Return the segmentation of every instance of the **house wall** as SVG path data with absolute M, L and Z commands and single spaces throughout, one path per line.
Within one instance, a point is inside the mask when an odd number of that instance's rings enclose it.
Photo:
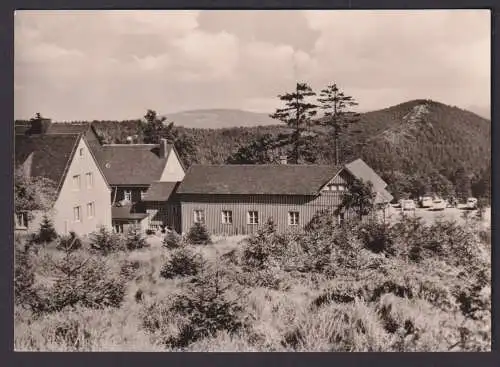
M 181 210 L 180 203 L 176 201 L 171 201 L 167 202 L 145 202 L 146 211 L 149 215 L 149 219 L 148 226 L 150 229 L 154 229 L 164 225 L 180 233 L 182 229 L 180 224 L 181 222 Z
M 335 208 L 340 204 L 342 192 L 325 192 L 317 197 L 312 196 L 256 195 L 181 195 L 182 233 L 187 233 L 194 223 L 194 210 L 205 210 L 205 226 L 211 234 L 242 235 L 254 233 L 265 224 L 268 218 L 272 218 L 278 231 L 282 232 L 307 225 L 318 211 L 330 208 Z M 247 211 L 257 211 L 259 216 L 259 225 L 247 224 Z M 299 211 L 299 226 L 288 224 L 288 211 Z M 222 224 L 222 210 L 232 210 L 233 224 Z
M 209 232 L 216 235 L 222 234 L 229 235 L 244 235 L 254 233 L 265 224 L 268 218 L 272 218 L 278 231 L 283 232 L 307 225 L 318 211 L 326 209 L 334 209 L 340 205 L 342 198 L 342 192 L 334 191 L 323 191 L 319 196 L 277 195 L 178 195 L 181 203 L 181 223 L 182 233 L 186 233 L 194 223 L 194 210 L 205 210 L 205 224 Z M 346 185 L 352 178 L 348 172 L 343 170 L 332 179 L 330 183 Z M 259 225 L 247 224 L 247 211 L 257 211 L 259 215 Z M 289 211 L 299 211 L 299 226 L 289 225 Z M 233 224 L 222 224 L 222 213 L 225 209 L 232 211 Z
M 53 215 L 54 227 L 58 233 L 63 234 L 73 231 L 80 236 L 92 232 L 99 226 L 103 226 L 111 227 L 111 209 L 110 190 L 103 176 L 91 154 L 85 140 L 80 138 L 76 152 L 70 165 L 64 182 L 58 197 L 54 205 Z M 73 187 L 73 175 L 80 175 L 81 184 L 79 190 Z M 85 174 L 92 171 L 93 179 L 93 186 L 88 189 Z M 92 218 L 87 215 L 87 203 L 94 202 L 94 214 Z M 80 206 L 80 221 L 74 221 L 74 207 Z M 78 155 L 80 148 L 83 148 L 83 156 Z
M 176 153 L 175 149 L 172 149 L 169 155 L 163 171 L 161 176 L 160 181 L 165 182 L 175 182 L 182 181 L 185 175 L 184 170 L 180 162 L 180 160 Z

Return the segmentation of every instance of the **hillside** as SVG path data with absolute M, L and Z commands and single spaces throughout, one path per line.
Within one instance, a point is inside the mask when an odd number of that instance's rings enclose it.
M 471 112 L 430 100 L 414 100 L 391 107 L 361 114 L 359 121 L 351 125 L 341 139 L 341 160 L 347 161 L 360 157 L 381 174 L 387 182 L 404 186 L 398 188 L 392 185 L 393 193 L 400 190 L 407 192 L 408 186 L 415 185 L 415 179 L 437 186 L 457 186 L 464 176 L 475 185 L 479 181 L 479 186 L 488 181 L 491 174 L 491 122 Z M 245 163 L 258 162 L 263 163 L 276 158 L 277 152 L 270 148 L 269 142 L 280 134 L 289 131 L 284 125 L 234 127 L 238 125 L 250 124 L 250 120 L 236 117 L 241 116 L 263 115 L 227 110 L 211 110 L 225 113 L 204 114 L 198 111 L 194 116 L 206 116 L 189 123 L 183 121 L 189 118 L 187 113 L 169 115 L 169 121 L 175 122 L 175 131 L 179 138 L 175 143 L 186 164 L 194 163 L 215 164 L 227 162 L 238 163 L 244 157 Z M 137 134 L 141 142 L 140 120 L 130 121 L 92 121 L 97 133 L 107 142 L 124 142 L 127 136 Z M 324 128 L 314 128 L 320 134 L 310 140 L 309 146 L 311 153 L 308 162 L 329 164 L 333 162 L 333 144 L 326 134 L 321 134 Z M 232 127 L 214 129 L 205 127 L 213 125 L 215 121 Z M 205 128 L 187 128 L 181 125 L 201 125 Z M 456 177 L 459 170 L 462 178 Z M 225 115 L 225 121 L 218 118 Z M 194 149 L 184 149 L 187 145 Z M 277 153 L 282 154 L 283 148 Z
M 182 126 L 188 128 L 226 128 L 238 126 L 239 127 L 250 127 L 264 125 L 272 125 L 276 124 L 276 120 L 271 119 L 268 115 L 269 114 L 252 112 L 234 109 L 207 109 L 203 110 L 185 111 L 166 115 L 169 121 L 174 121 L 177 126 Z

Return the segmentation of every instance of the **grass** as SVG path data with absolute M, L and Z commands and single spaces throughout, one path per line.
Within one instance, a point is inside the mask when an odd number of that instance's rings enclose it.
M 117 279 L 126 281 L 125 295 L 119 307 L 88 308 L 78 304 L 59 311 L 36 314 L 20 305 L 15 308 L 15 351 L 224 351 L 233 352 L 256 351 L 407 351 L 490 350 L 491 317 L 488 304 L 491 288 L 488 283 L 477 292 L 470 289 L 477 283 L 472 265 L 454 265 L 447 256 L 425 258 L 417 264 L 402 255 L 375 254 L 352 243 L 342 244 L 348 247 L 339 256 L 351 256 L 344 269 L 334 266 L 335 274 L 289 266 L 288 256 L 299 256 L 298 262 L 307 263 L 307 252 L 292 250 L 289 237 L 282 250 L 277 244 L 263 269 L 245 267 L 241 262 L 241 255 L 247 243 L 243 237 L 213 237 L 211 245 L 193 247 L 208 263 L 201 276 L 163 278 L 159 275 L 162 267 L 171 257 L 172 251 L 163 247 L 159 238 L 151 235 L 148 239 L 149 247 L 131 251 L 117 251 L 106 256 L 107 272 Z M 220 327 L 213 334 L 188 341 L 186 346 L 175 346 L 172 341 L 197 322 L 193 315 L 182 315 L 172 309 L 178 295 L 190 294 L 187 290 L 199 287 L 195 281 L 212 281 L 219 280 L 217 287 L 226 287 L 225 291 L 217 291 L 213 303 L 222 307 L 233 299 L 242 308 L 233 315 L 243 325 L 232 332 Z M 54 279 L 53 263 L 62 253 L 53 246 L 49 246 L 32 255 L 31 261 L 35 270 L 35 288 L 42 286 L 49 289 Z M 479 304 L 482 314 L 475 319 L 462 313 L 455 295 L 458 290 L 465 290 L 473 305 Z M 489 269 L 489 257 L 476 260 L 482 269 Z M 201 302 L 203 315 L 207 302 L 194 295 L 190 302 Z M 483 236 L 477 246 L 488 249 L 484 242 L 489 238 Z M 312 235 L 305 235 L 297 243 L 311 241 Z M 238 255 L 229 260 L 223 256 L 233 251 Z M 333 241 L 335 237 L 325 237 L 322 241 Z M 265 243 L 276 243 L 270 236 Z M 217 317 L 203 321 L 218 322 Z M 83 248 L 79 256 L 89 250 Z M 476 226 L 470 231 L 480 231 Z

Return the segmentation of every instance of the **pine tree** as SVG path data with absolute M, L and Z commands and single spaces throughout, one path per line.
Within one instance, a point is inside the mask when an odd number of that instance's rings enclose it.
M 320 92 L 320 96 L 317 101 L 320 102 L 320 108 L 325 111 L 325 119 L 323 120 L 323 124 L 331 129 L 331 133 L 334 144 L 334 162 L 337 166 L 339 163 L 339 139 L 340 135 L 349 123 L 355 122 L 359 120 L 359 114 L 355 113 L 349 111 L 349 108 L 359 105 L 351 96 L 346 96 L 342 90 L 341 91 L 335 83 L 328 86 Z
M 144 237 L 141 232 L 140 228 L 136 226 L 131 226 L 127 233 L 126 237 L 126 241 L 125 243 L 128 250 L 132 250 L 144 248 L 146 245 L 146 241 Z
M 307 101 L 308 98 L 316 95 L 307 83 L 296 83 L 296 87 L 294 92 L 278 96 L 281 101 L 285 102 L 285 107 L 277 109 L 275 113 L 270 115 L 271 118 L 276 119 L 284 123 L 294 131 L 289 136 L 292 147 L 291 161 L 297 165 L 301 159 L 303 154 L 301 150 L 307 148 L 303 137 L 312 123 L 311 119 L 317 114 L 316 105 Z
M 188 233 L 187 235 L 187 239 L 188 243 L 193 244 L 204 244 L 202 245 L 210 244 L 211 242 L 210 234 L 208 232 L 205 226 L 200 223 L 195 223 L 191 228 Z
M 41 222 L 39 231 L 38 236 L 39 243 L 48 243 L 56 239 L 58 236 L 52 223 L 52 222 L 47 215 L 44 215 Z

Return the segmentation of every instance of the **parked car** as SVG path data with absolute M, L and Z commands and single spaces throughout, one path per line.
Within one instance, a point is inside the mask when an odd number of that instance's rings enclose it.
M 478 200 L 475 198 L 471 198 L 473 197 L 469 198 L 468 197 L 466 204 L 467 209 L 475 209 L 477 208 L 477 204 Z
M 432 201 L 432 209 L 435 210 L 444 210 L 446 207 L 447 206 L 445 201 L 441 199 L 437 198 Z
M 403 211 L 408 210 L 415 210 L 416 208 L 415 202 L 413 200 L 409 200 L 409 199 L 407 200 L 402 200 L 401 203 L 401 207 Z
M 424 196 L 420 201 L 420 206 L 423 208 L 432 208 L 433 206 L 433 198 L 429 196 Z

